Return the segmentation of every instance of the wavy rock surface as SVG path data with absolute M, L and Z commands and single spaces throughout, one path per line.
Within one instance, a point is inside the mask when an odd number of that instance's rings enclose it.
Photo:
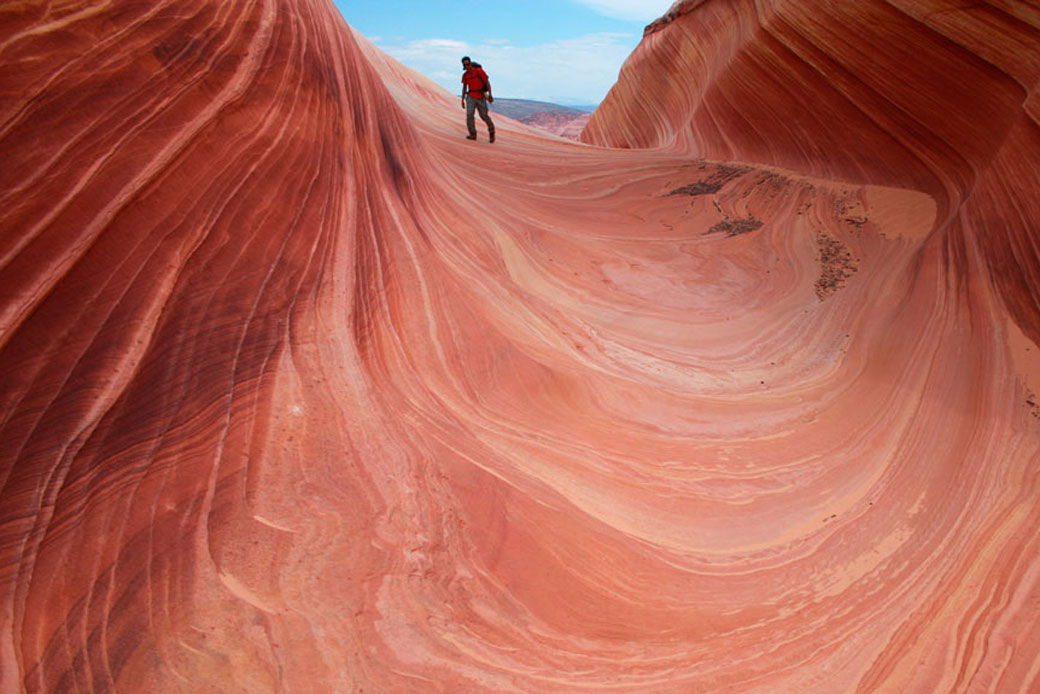
M 325 0 L 257 0 L 253 2 L 25 2 L 0 7 L 0 448 L 0 690 L 35 692 L 1036 692 L 1040 681 L 1040 426 L 1037 300 L 1037 8 L 1024 2 L 684 3 L 653 27 L 583 136 L 600 148 L 548 138 L 504 121 L 499 143 L 466 142 L 456 98 L 386 57 L 350 30 Z

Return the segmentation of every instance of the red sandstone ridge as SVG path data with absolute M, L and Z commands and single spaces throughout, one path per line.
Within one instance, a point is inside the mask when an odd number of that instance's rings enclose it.
M 648 33 L 578 145 L 502 120 L 498 143 L 465 141 L 458 100 L 357 37 L 325 0 L 119 2 L 9 3 L 0 12 L 0 538 L 0 692 L 187 692 L 1036 692 L 1040 681 L 1040 426 L 1036 256 L 1038 10 L 1033 4 L 921 2 L 702 2 L 672 7 L 673 19 Z
M 976 238 L 986 237 L 978 250 L 986 255 L 987 265 L 1017 323 L 1035 341 L 1040 340 L 1040 303 L 1037 299 L 1040 258 L 1035 242 L 1040 209 L 1040 170 L 1033 163 L 1040 145 L 1038 87 L 1040 83 L 1040 9 L 1035 2 L 980 2 L 968 7 L 952 1 L 836 2 L 718 2 L 691 0 L 676 3 L 664 17 L 647 28 L 646 38 L 624 66 L 618 82 L 581 136 L 587 142 L 618 147 L 669 147 L 709 158 L 747 160 L 845 180 L 901 186 L 928 192 L 941 206 L 936 228 L 959 264 Z

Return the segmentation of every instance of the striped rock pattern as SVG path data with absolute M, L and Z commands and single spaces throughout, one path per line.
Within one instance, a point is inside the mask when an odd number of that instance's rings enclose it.
M 386 57 L 347 26 L 327 0 L 67 1 L 0 5 L 0 692 L 1036 692 L 1040 683 L 1040 355 L 1037 314 L 1038 9 L 1031 2 L 691 2 L 677 4 L 647 35 L 579 144 L 545 137 L 502 118 L 498 143 L 466 142 L 457 98 Z

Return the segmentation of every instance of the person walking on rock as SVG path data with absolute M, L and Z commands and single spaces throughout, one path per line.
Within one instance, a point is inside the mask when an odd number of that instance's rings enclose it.
M 480 117 L 488 127 L 489 137 L 489 142 L 495 143 L 495 127 L 488 113 L 488 104 L 494 101 L 491 91 L 490 83 L 486 74 L 479 63 L 472 62 L 469 56 L 464 56 L 461 61 L 464 72 L 462 79 L 462 105 L 466 110 L 466 122 L 469 134 L 466 139 L 477 140 L 477 133 L 474 116 L 474 111 L 479 112 Z

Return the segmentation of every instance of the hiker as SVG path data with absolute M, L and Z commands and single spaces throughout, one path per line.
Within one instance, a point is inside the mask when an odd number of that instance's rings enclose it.
M 464 56 L 461 60 L 462 66 L 465 72 L 462 77 L 462 105 L 466 110 L 466 122 L 469 134 L 466 139 L 477 140 L 477 133 L 474 116 L 475 109 L 488 127 L 489 142 L 495 143 L 495 127 L 488 113 L 488 104 L 494 102 L 488 77 L 479 63 L 472 62 L 469 56 Z

